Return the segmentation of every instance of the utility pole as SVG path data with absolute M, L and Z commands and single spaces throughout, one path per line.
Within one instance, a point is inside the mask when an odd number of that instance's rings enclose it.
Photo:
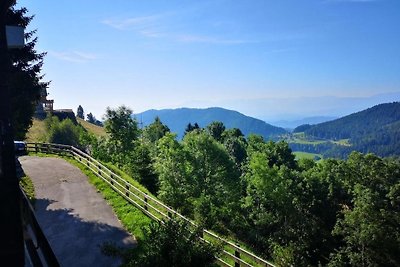
M 16 2 L 12 0 L 1 0 L 0 7 L 0 102 L 0 240 L 0 266 L 24 266 L 24 249 L 20 203 L 20 197 L 18 181 L 16 176 L 15 155 L 11 119 L 10 96 L 9 81 L 11 65 L 8 53 L 8 47 L 6 35 L 6 16 L 8 9 Z

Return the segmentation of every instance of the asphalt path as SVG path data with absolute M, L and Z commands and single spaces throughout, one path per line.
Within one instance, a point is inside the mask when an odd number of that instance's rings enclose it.
M 35 211 L 38 220 L 57 258 L 62 266 L 116 266 L 120 265 L 120 260 L 106 256 L 101 253 L 100 246 L 106 242 L 112 242 L 119 246 L 126 247 L 135 246 L 135 239 L 126 232 L 108 204 L 94 186 L 88 183 L 87 178 L 79 169 L 62 159 L 58 158 L 24 156 L 19 158 L 24 171 L 32 180 L 34 185 L 36 198 Z

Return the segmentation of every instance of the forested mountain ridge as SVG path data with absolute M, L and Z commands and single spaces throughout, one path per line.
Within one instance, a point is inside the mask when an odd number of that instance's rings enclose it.
M 351 151 L 356 150 L 364 153 L 371 152 L 381 156 L 387 156 L 400 155 L 400 102 L 380 104 L 362 111 L 331 121 L 313 125 L 302 125 L 293 130 L 294 133 L 304 132 L 305 137 L 310 139 L 331 140 L 335 141 L 347 139 L 350 146 L 339 146 L 333 147 L 327 155 L 332 156 L 343 156 L 350 153 Z
M 374 132 L 382 128 L 400 120 L 400 102 L 395 102 L 393 103 L 388 103 L 377 105 L 367 109 L 335 120 L 314 125 L 308 129 L 304 131 L 306 134 L 325 139 L 337 139 L 335 140 L 352 138 Z
M 286 133 L 286 130 L 282 128 L 273 126 L 261 120 L 247 116 L 236 111 L 215 107 L 203 109 L 186 108 L 172 109 L 154 110 L 150 110 L 140 113 L 134 115 L 137 119 L 139 123 L 143 123 L 143 126 L 146 126 L 153 122 L 155 117 L 159 117 L 163 123 L 164 123 L 170 128 L 171 132 L 177 133 L 179 138 L 183 136 L 186 126 L 190 123 L 198 123 L 199 127 L 204 127 L 215 121 L 221 121 L 228 128 L 239 128 L 243 133 L 245 135 L 252 133 L 260 135 L 267 139 L 275 138 L 280 135 Z

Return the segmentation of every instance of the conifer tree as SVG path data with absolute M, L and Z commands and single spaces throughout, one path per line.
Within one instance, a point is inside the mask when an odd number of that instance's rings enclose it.
M 50 83 L 42 81 L 44 76 L 41 72 L 44 58 L 46 53 L 37 52 L 35 48 L 37 41 L 36 30 L 25 33 L 25 44 L 23 48 L 17 49 L 10 49 L 9 54 L 11 62 L 10 77 L 9 83 L 11 95 L 11 105 L 13 117 L 12 117 L 15 139 L 24 139 L 27 131 L 32 123 L 32 117 L 35 111 L 36 106 L 43 93 L 47 94 L 46 89 Z M 32 20 L 33 16 L 27 16 L 28 11 L 26 8 L 16 9 L 13 7 L 8 10 L 6 19 L 7 25 L 20 26 L 26 28 Z

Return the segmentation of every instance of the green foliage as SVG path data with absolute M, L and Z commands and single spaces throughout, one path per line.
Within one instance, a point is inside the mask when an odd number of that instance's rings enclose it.
M 109 255 L 116 256 L 122 256 L 123 260 L 122 266 L 130 266 L 151 267 L 155 266 L 188 267 L 198 267 L 215 266 L 215 256 L 220 252 L 220 248 L 200 240 L 201 233 L 201 229 L 190 230 L 188 223 L 181 221 L 176 221 L 170 220 L 168 221 L 151 223 L 149 227 L 145 229 L 145 237 L 138 249 L 124 251 L 108 247 L 106 251 Z
M 335 140 L 349 139 L 351 146 L 347 145 L 336 145 L 332 143 L 327 147 L 321 146 L 318 151 L 306 151 L 317 153 L 323 152 L 324 156 L 329 157 L 335 157 L 346 158 L 353 150 L 365 153 L 372 152 L 380 156 L 400 156 L 400 143 L 398 142 L 400 135 L 400 102 L 381 104 L 373 107 L 344 117 L 339 119 L 311 126 L 304 131 L 308 138 L 316 138 L 337 141 Z
M 214 121 L 206 127 L 208 133 L 217 141 L 221 141 L 222 139 L 222 135 L 225 130 L 225 127 L 223 123 L 218 121 Z
M 136 120 L 132 119 L 132 110 L 124 106 L 122 106 L 115 109 L 107 108 L 105 116 L 105 128 L 106 132 L 110 135 L 109 145 L 114 145 L 115 153 L 118 154 L 128 152 L 133 150 L 134 146 L 134 141 L 138 139 L 139 131 Z
M 98 140 L 94 146 L 94 153 L 121 166 L 153 192 L 158 192 L 158 197 L 182 213 L 196 220 L 197 224 L 228 234 L 234 233 L 257 251 L 280 266 L 399 266 L 400 230 L 400 162 L 393 159 L 382 159 L 371 154 L 365 155 L 358 153 L 351 154 L 348 160 L 325 159 L 317 162 L 311 159 L 296 160 L 287 142 L 265 141 L 262 136 L 251 135 L 246 139 L 239 129 L 222 130 L 222 124 L 214 123 L 205 130 L 197 129 L 188 131 L 182 141 L 177 141 L 175 136 L 158 120 L 144 130 L 142 139 L 134 121 L 129 118 L 130 110 L 122 108 L 122 123 L 109 124 L 110 139 Z M 177 254 L 183 253 L 179 250 L 164 245 L 156 242 L 155 233 L 152 242 L 157 248 L 149 246 L 141 256 L 137 250 L 131 264 L 164 264 L 163 251 L 167 248 Z M 170 235 L 153 226 L 152 232 L 165 236 Z M 127 127 L 132 134 L 130 138 L 126 138 Z M 178 261 L 174 255 L 167 260 Z M 115 125 L 129 125 L 120 127 Z
M 208 227 L 214 227 L 217 221 L 226 219 L 229 213 L 234 213 L 238 203 L 234 200 L 239 197 L 239 175 L 235 168 L 234 162 L 230 159 L 229 155 L 223 146 L 217 142 L 209 134 L 198 132 L 190 132 L 185 137 L 181 145 L 175 140 L 173 135 L 168 135 L 161 139 L 159 143 L 159 152 L 155 162 L 155 166 L 160 179 L 160 189 L 159 194 L 162 199 L 171 205 L 187 214 L 194 216 Z
M 190 123 L 186 126 L 185 130 L 184 135 L 188 134 L 188 133 L 196 130 L 197 131 L 201 130 L 201 129 L 197 122 L 193 125 Z
M 41 71 L 46 53 L 38 53 L 35 49 L 38 37 L 34 37 L 36 32 L 32 31 L 25 33 L 25 38 L 26 42 L 23 48 L 19 49 L 13 49 L 9 50 L 9 55 L 11 59 L 12 65 L 10 72 L 9 86 L 11 94 L 12 120 L 15 138 L 18 140 L 24 140 L 27 132 L 32 123 L 32 117 L 35 111 L 35 107 L 43 92 L 46 92 L 49 82 L 43 82 L 43 77 Z M 7 25 L 21 26 L 26 28 L 34 17 L 32 16 L 27 16 L 28 10 L 25 8 L 18 9 L 12 8 L 8 10 L 6 18 Z
M 83 130 L 76 125 L 68 118 L 60 122 L 58 118 L 54 116 L 48 117 L 45 121 L 45 125 L 48 130 L 46 138 L 46 142 L 53 143 L 61 144 L 77 146 L 79 145 L 80 133 Z
M 236 164 L 239 169 L 243 167 L 243 163 L 244 163 L 247 157 L 247 152 L 246 150 L 247 146 L 247 142 L 243 134 L 240 130 L 241 129 L 234 128 L 232 129 L 226 130 L 222 133 L 222 137 L 223 143 L 227 151 Z
M 150 154 L 150 146 L 147 144 L 140 144 L 135 147 L 133 154 L 131 154 L 130 161 L 125 168 L 129 168 L 130 166 L 129 172 L 132 176 L 137 177 L 137 181 L 141 184 L 145 186 L 151 193 L 156 194 L 158 190 L 159 185 L 158 184 L 158 177 L 153 167 L 153 161 Z
M 354 266 L 400 266 L 400 260 L 400 170 L 400 166 L 399 162 L 388 160 L 383 160 L 371 154 L 365 156 L 358 153 L 352 153 L 347 163 L 349 167 L 355 175 L 348 181 L 347 187 L 352 198 L 351 203 L 342 210 L 344 217 L 338 220 L 333 233 L 343 238 L 344 243 L 340 248 L 337 253 L 333 254 L 333 258 L 332 265 L 345 263 L 349 263 Z
M 174 138 L 177 136 L 168 132 L 164 137 L 159 140 L 157 148 L 158 152 L 154 165 L 156 171 L 159 177 L 159 184 L 160 188 L 159 193 L 159 197 L 168 204 L 180 211 L 186 214 L 192 210 L 192 203 L 190 200 L 190 196 L 192 180 L 192 167 L 187 160 L 189 156 L 180 143 Z
M 276 142 L 270 141 L 266 143 L 261 136 L 250 135 L 248 139 L 248 153 L 250 157 L 254 153 L 260 152 L 264 153 L 267 157 L 269 166 L 271 167 L 275 165 L 279 167 L 283 165 L 291 169 L 295 169 L 297 164 L 296 165 L 295 157 L 292 152 L 287 142 L 283 141 Z
M 29 176 L 26 176 L 26 175 L 21 178 L 19 183 L 28 198 L 33 205 L 35 202 L 35 191 L 33 183 Z
M 143 132 L 143 138 L 149 142 L 154 143 L 164 136 L 166 135 L 166 133 L 170 132 L 168 126 L 164 125 L 161 121 L 159 117 L 156 117 L 153 123 L 152 123 L 146 127 L 145 128 Z

